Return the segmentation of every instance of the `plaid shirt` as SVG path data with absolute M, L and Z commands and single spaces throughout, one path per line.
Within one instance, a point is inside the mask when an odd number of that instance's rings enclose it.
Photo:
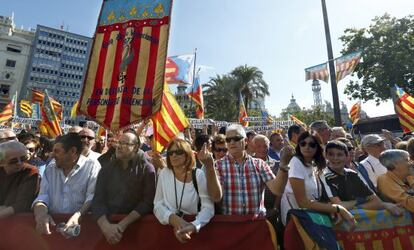
M 223 190 L 222 209 L 223 214 L 228 215 L 264 214 L 265 212 L 263 197 L 265 183 L 275 178 L 270 167 L 261 159 L 254 158 L 247 154 L 244 162 L 240 165 L 233 159 L 231 155 L 228 155 L 217 161 L 216 160 L 215 166 L 218 173 L 221 185 Z

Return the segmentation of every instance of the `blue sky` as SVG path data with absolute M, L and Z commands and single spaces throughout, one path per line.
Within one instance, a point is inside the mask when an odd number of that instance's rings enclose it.
M 280 111 L 288 105 L 292 92 L 300 106 L 309 107 L 314 102 L 310 82 L 304 82 L 304 68 L 327 61 L 327 56 L 320 0 L 292 0 L 288 1 L 274 0 L 174 0 L 169 47 L 169 55 L 175 55 L 192 53 L 197 48 L 197 64 L 204 66 L 201 75 L 202 82 L 207 82 L 211 76 L 227 73 L 239 65 L 257 66 L 263 72 L 265 81 L 269 84 L 271 96 L 266 98 L 266 107 L 272 115 L 279 115 Z M 3 0 L 0 15 L 10 15 L 14 12 L 16 26 L 25 28 L 34 27 L 38 24 L 58 28 L 64 23 L 70 32 L 91 36 L 95 29 L 102 0 L 36 0 L 19 0 L 9 1 Z M 327 0 L 327 5 L 334 53 L 335 57 L 340 56 L 342 45 L 338 38 L 342 35 L 345 28 L 360 28 L 369 26 L 372 18 L 388 13 L 396 17 L 401 17 L 414 13 L 414 0 L 357 0 L 339 1 Z M 394 113 L 391 102 L 382 103 L 378 108 L 373 102 L 364 103 L 362 107 L 371 117 Z M 343 87 L 349 80 L 348 76 L 339 83 L 340 101 L 346 102 L 348 109 L 357 100 L 349 100 L 343 93 Z M 329 85 L 322 83 L 322 98 L 331 101 L 331 90 Z

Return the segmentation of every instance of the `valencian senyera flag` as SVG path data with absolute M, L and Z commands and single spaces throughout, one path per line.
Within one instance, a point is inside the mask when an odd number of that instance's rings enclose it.
M 324 64 L 321 64 L 311 67 L 305 69 L 305 81 L 312 80 L 316 80 L 314 79 L 325 81 L 323 82 L 328 82 L 329 76 L 328 68 L 326 63 L 322 63 Z
M 353 125 L 354 125 L 358 122 L 360 118 L 361 106 L 361 102 L 356 102 L 351 108 L 349 114 L 350 119 Z
M 89 64 L 78 109 L 81 113 L 108 129 L 115 131 L 141 121 L 150 117 L 160 109 L 164 81 L 166 57 L 170 23 L 170 17 L 172 5 L 172 0 L 105 0 L 103 4 L 93 42 Z
M 294 115 L 290 115 L 290 119 L 298 125 L 304 128 L 308 127 L 307 126 L 307 125 L 295 116 Z
M 42 92 L 38 90 L 32 89 L 28 89 L 28 100 L 32 102 L 32 103 L 36 103 L 40 105 L 41 106 L 43 105 L 45 94 Z M 63 108 L 61 104 L 53 98 L 49 97 L 52 105 L 57 115 L 60 120 L 63 119 Z
M 27 100 L 21 100 L 20 103 L 20 110 L 28 117 L 32 117 L 33 110 L 32 107 L 31 103 Z
M 247 111 L 245 107 L 243 98 L 241 93 L 239 91 L 239 122 L 242 126 L 246 127 L 249 126 L 249 122 L 245 121 L 244 119 L 248 117 Z
M 174 95 L 172 94 L 167 85 L 164 88 L 164 93 L 162 98 L 162 102 L 161 109 L 152 117 L 153 129 L 153 138 L 154 150 L 157 152 L 161 152 L 163 148 L 167 146 L 169 142 L 177 136 L 179 132 L 181 132 L 189 126 L 189 122 L 187 118 L 182 110 L 180 106 L 175 99 Z
M 395 90 L 397 94 L 398 98 L 395 104 L 396 112 L 399 118 L 400 123 L 404 133 L 409 133 L 414 131 L 414 98 L 407 93 L 401 88 L 396 85 L 395 86 Z
M 45 90 L 45 94 L 44 98 L 41 112 L 42 114 L 42 121 L 40 127 L 45 128 L 48 134 L 44 134 L 52 138 L 55 138 L 63 133 L 59 123 L 60 121 L 52 104 L 51 99 L 48 94 L 47 90 Z M 44 133 L 43 129 L 41 130 Z
M 336 68 L 336 77 L 337 83 L 348 75 L 352 73 L 359 62 L 361 58 L 361 51 L 359 51 L 346 55 L 342 56 L 336 59 L 335 58 Z
M 71 109 L 71 112 L 70 117 L 72 118 L 76 118 L 77 116 L 77 111 L 79 103 L 79 101 L 76 101 Z
M 10 101 L 4 108 L 0 114 L 0 124 L 2 124 L 6 123 L 12 118 L 13 114 L 13 110 L 14 106 L 13 101 Z
M 196 118 L 199 119 L 204 119 L 204 103 L 202 90 L 202 86 L 200 82 L 200 78 L 199 75 L 197 75 L 194 82 L 194 85 L 191 86 L 191 88 L 189 88 L 188 95 L 195 103 L 196 107 Z
M 193 84 L 193 77 L 195 54 L 190 54 L 188 55 L 183 55 L 168 57 L 166 63 L 165 81 L 170 84 Z

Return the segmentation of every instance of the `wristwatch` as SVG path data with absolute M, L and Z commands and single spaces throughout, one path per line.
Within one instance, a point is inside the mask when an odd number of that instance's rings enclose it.
M 287 165 L 283 165 L 278 167 L 280 168 L 278 169 L 282 170 L 282 171 L 287 173 L 289 171 L 290 167 Z

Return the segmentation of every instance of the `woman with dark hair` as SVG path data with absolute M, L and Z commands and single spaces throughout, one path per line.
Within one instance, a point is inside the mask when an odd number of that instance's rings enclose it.
M 295 155 L 291 160 L 289 164 L 288 180 L 284 193 L 282 197 L 281 206 L 282 222 L 286 225 L 288 212 L 290 209 L 305 208 L 325 213 L 338 213 L 342 218 L 350 223 L 350 227 L 352 230 L 355 226 L 355 221 L 353 215 L 341 205 L 337 204 L 330 204 L 322 202 L 323 191 L 324 189 L 320 179 L 323 170 L 326 166 L 326 162 L 320 142 L 320 138 L 316 135 L 311 134 L 306 131 L 299 136 Z
M 42 177 L 46 166 L 46 164 L 41 158 L 37 156 L 39 149 L 39 143 L 38 139 L 33 137 L 34 138 L 28 138 L 24 140 L 21 141 L 26 147 L 28 151 L 28 163 L 33 166 L 37 167 L 38 170 L 41 177 Z
M 167 166 L 160 171 L 154 201 L 154 214 L 162 225 L 170 224 L 174 229 L 174 233 L 177 239 L 183 243 L 190 239 L 191 234 L 199 231 L 201 227 L 207 224 L 214 215 L 214 205 L 207 192 L 207 185 L 206 178 L 203 171 L 195 168 L 195 158 L 189 143 L 182 139 L 174 139 L 167 148 L 167 159 L 166 157 Z M 196 215 L 194 220 L 190 223 L 183 219 L 183 215 Z M 202 150 L 207 150 L 205 145 Z

